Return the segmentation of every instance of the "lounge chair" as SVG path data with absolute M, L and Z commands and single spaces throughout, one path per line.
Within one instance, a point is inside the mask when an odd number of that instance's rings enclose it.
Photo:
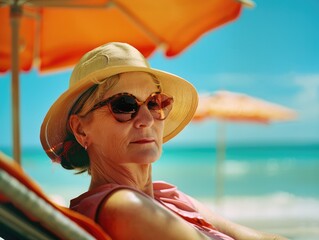
M 112 239 L 94 221 L 82 215 L 67 208 L 60 206 L 52 201 L 46 196 L 38 185 L 30 178 L 26 174 L 20 166 L 6 155 L 0 152 L 0 239 L 90 239 L 96 239 L 107 240 Z

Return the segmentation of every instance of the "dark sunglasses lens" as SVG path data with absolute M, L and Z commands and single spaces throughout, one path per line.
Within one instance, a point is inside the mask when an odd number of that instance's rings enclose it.
M 118 113 L 131 114 L 136 112 L 138 107 L 136 100 L 131 96 L 128 96 L 124 95 L 116 98 L 114 100 L 110 102 L 113 113 Z
M 125 122 L 130 120 L 135 117 L 140 107 L 135 97 L 130 95 L 122 95 L 117 97 L 116 97 L 109 102 L 109 106 L 111 109 L 113 116 L 120 122 Z M 173 98 L 169 97 L 164 94 L 155 94 L 148 99 L 146 103 L 148 108 L 152 114 L 154 118 L 160 120 L 164 120 L 168 115 L 172 108 Z
M 168 115 L 172 108 L 173 98 L 166 96 L 168 95 L 160 94 L 156 94 L 149 99 L 148 104 L 148 108 L 152 113 L 154 118 L 160 120 L 164 120 Z

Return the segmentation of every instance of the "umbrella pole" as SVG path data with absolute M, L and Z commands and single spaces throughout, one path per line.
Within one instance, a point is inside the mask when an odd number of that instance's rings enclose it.
M 220 203 L 224 194 L 224 171 L 225 151 L 225 146 L 226 124 L 224 121 L 220 120 L 221 121 L 217 121 L 217 135 L 216 158 L 215 179 L 216 200 L 216 203 Z
M 11 81 L 12 103 L 12 118 L 13 126 L 12 124 L 13 132 L 13 156 L 15 160 L 18 164 L 21 164 L 20 136 L 20 129 L 19 122 L 20 118 L 19 87 L 19 29 L 20 25 L 21 7 L 16 4 L 11 6 L 11 10 L 10 14 L 12 34 L 11 55 L 11 62 L 12 66 L 11 77 Z

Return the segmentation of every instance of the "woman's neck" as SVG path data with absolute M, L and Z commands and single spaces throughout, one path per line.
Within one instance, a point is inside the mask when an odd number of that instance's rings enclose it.
M 121 185 L 129 186 L 139 190 L 152 197 L 153 197 L 152 172 L 152 164 L 121 164 L 123 165 L 109 166 L 105 167 L 91 166 L 91 183 L 89 189 L 91 190 L 102 185 L 110 183 Z

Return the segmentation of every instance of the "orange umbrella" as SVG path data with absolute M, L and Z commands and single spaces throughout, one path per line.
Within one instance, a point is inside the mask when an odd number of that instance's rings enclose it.
M 272 121 L 282 121 L 296 119 L 296 112 L 283 106 L 269 102 L 243 94 L 226 91 L 219 91 L 212 95 L 202 95 L 199 99 L 199 105 L 194 117 L 193 121 L 201 121 L 207 119 L 214 119 L 219 120 L 217 143 L 216 174 L 216 198 L 219 202 L 223 194 L 223 167 L 225 156 L 225 134 L 224 121 L 230 121 L 253 122 L 266 124 Z
M 243 4 L 252 5 L 251 0 L 216 0 L 212 1 L 200 0 L 196 1 L 190 0 L 164 0 L 158 1 L 140 0 L 19 0 L 0 0 L 0 27 L 1 31 L 0 44 L 0 72 L 12 71 L 12 91 L 14 142 L 14 158 L 19 161 L 20 157 L 19 142 L 19 85 L 18 76 L 20 70 L 28 71 L 36 65 L 42 71 L 54 70 L 68 67 L 72 65 L 87 51 L 101 44 L 112 41 L 121 41 L 130 43 L 137 48 L 147 57 L 159 47 L 164 48 L 166 56 L 174 56 L 178 54 L 190 45 L 204 33 L 235 19 L 239 16 Z
M 268 123 L 271 121 L 279 121 L 288 120 L 292 119 L 296 117 L 296 113 L 290 109 L 277 104 L 272 103 L 256 98 L 243 94 L 226 91 L 219 91 L 212 95 L 206 95 L 200 96 L 199 105 L 194 117 L 194 120 L 202 120 L 206 118 L 214 118 L 219 120 L 234 121 L 246 121 L 253 122 Z

